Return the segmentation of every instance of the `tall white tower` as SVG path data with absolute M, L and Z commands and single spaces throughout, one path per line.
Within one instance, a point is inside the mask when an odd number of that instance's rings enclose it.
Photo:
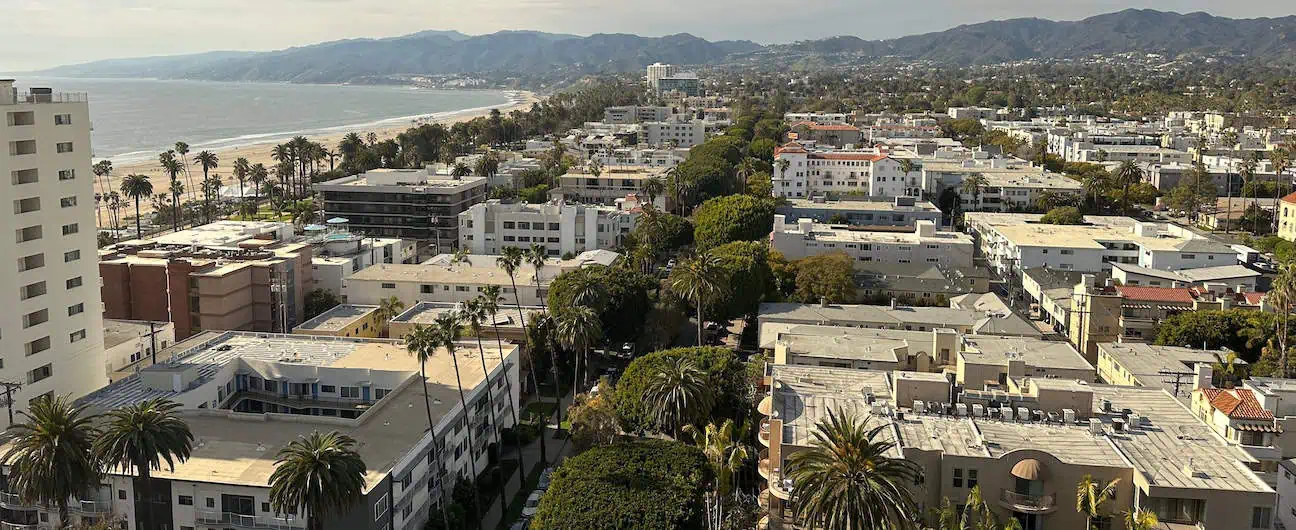
M 649 87 L 654 91 L 658 89 L 658 81 L 663 78 L 673 77 L 676 73 L 676 66 L 669 64 L 664 64 L 659 62 L 651 65 L 647 66 L 646 77 Z
M 42 395 L 67 394 L 78 397 L 106 385 L 101 299 L 98 266 L 88 96 L 83 93 L 59 93 L 37 87 L 20 93 L 10 79 L 0 80 L 0 192 L 0 248 L 0 302 L 5 309 L 0 312 L 0 383 L 20 383 L 22 388 L 12 392 L 14 411 L 27 409 L 29 401 Z M 0 387 L 0 405 L 4 404 L 4 391 Z

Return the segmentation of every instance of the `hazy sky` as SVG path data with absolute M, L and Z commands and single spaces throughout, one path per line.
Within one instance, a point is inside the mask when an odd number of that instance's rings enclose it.
M 345 38 L 394 36 L 426 29 L 453 29 L 475 35 L 506 29 L 526 29 L 581 34 L 619 32 L 658 35 L 687 32 L 709 39 L 746 39 L 767 43 L 848 34 L 873 39 L 940 30 L 961 24 L 1016 17 L 1038 17 L 1066 21 L 1134 6 L 1183 12 L 1200 11 L 1240 18 L 1296 14 L 1296 3 L 1291 0 L 921 0 L 902 1 L 858 0 L 247 0 L 0 0 L 0 73 L 108 58 L 189 53 L 216 49 L 267 50 Z

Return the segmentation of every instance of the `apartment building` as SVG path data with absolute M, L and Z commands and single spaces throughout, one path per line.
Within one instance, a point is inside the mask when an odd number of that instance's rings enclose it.
M 959 120 L 964 119 L 979 120 L 993 120 L 998 118 L 999 114 L 999 109 L 988 107 L 974 107 L 951 107 L 946 110 L 951 120 Z
M 544 306 L 515 306 L 510 298 L 503 301 L 492 325 L 484 328 L 482 334 L 484 340 L 496 341 L 496 331 L 500 340 L 513 342 L 519 344 L 525 344 L 527 337 L 523 319 L 530 321 L 534 315 L 544 312 Z M 420 326 L 432 326 L 438 317 L 463 310 L 460 303 L 419 302 L 393 318 L 388 322 L 391 337 L 404 337 Z M 522 370 L 527 371 L 527 367 L 523 365 Z
M 429 247 L 436 251 L 452 250 L 458 242 L 457 214 L 486 199 L 487 179 L 483 177 L 456 177 L 433 174 L 433 170 L 407 169 L 376 169 L 364 173 L 317 184 L 315 188 L 323 198 L 323 205 L 327 218 L 345 218 L 352 229 L 370 235 L 418 241 L 420 252 Z
M 614 206 L 567 204 L 560 198 L 541 204 L 504 204 L 495 199 L 475 205 L 459 215 L 460 248 L 467 249 L 474 254 L 499 254 L 503 248 L 511 246 L 525 248 L 534 243 L 544 244 L 550 252 L 560 256 L 602 249 L 610 250 L 620 246 L 625 236 L 633 231 L 641 211 L 634 196 Z
M 784 121 L 788 123 L 807 122 L 817 124 L 849 124 L 853 121 L 851 114 L 843 113 L 811 112 L 798 113 L 796 112 L 789 112 L 784 115 Z
M 1174 346 L 1165 346 L 1139 342 L 1110 342 L 1097 344 L 1098 355 L 1096 364 L 1098 377 L 1101 382 L 1113 385 L 1158 388 L 1164 389 L 1172 396 L 1185 402 L 1190 402 L 1194 385 L 1202 367 L 1208 370 L 1216 363 L 1220 363 L 1229 353 L 1224 350 L 1211 350 Z M 1240 366 L 1247 364 L 1239 359 Z
M 791 142 L 776 149 L 772 180 L 774 197 L 787 198 L 807 198 L 828 193 L 859 195 L 875 197 L 918 196 L 922 193 L 921 174 L 916 167 L 908 174 L 902 171 L 900 161 L 877 149 L 859 151 L 831 150 L 805 147 L 799 143 Z
M 110 380 L 114 381 L 127 377 L 137 370 L 153 364 L 154 354 L 168 348 L 176 342 L 174 324 L 170 322 L 137 321 L 105 319 L 103 323 L 104 327 L 104 345 L 107 374 Z
M 291 234 L 292 226 L 282 223 L 221 221 L 147 240 L 126 241 L 100 250 L 98 265 L 105 318 L 173 322 L 177 340 L 182 340 L 204 330 L 240 330 L 270 332 L 286 332 L 302 321 L 306 293 L 314 288 L 311 244 L 283 240 L 284 232 Z
M 563 272 L 589 266 L 613 266 L 621 255 L 605 250 L 595 250 L 582 253 L 569 260 L 552 259 L 537 273 L 534 267 L 527 265 L 520 267 L 512 278 L 496 264 L 497 255 L 469 255 L 459 260 L 452 255 L 440 255 L 422 264 L 382 264 L 362 270 L 347 280 L 344 291 L 349 303 L 375 305 L 394 296 L 409 306 L 418 302 L 458 303 L 476 298 L 486 286 L 499 286 L 506 301 L 515 301 L 514 284 L 517 290 L 516 297 L 523 306 L 542 306 L 546 304 L 548 283 Z
M 1296 193 L 1292 193 L 1281 198 L 1278 210 L 1278 228 L 1277 235 L 1280 237 L 1289 241 L 1296 241 Z
M 966 334 L 1038 337 L 1042 335 L 1032 324 L 1014 313 L 1002 311 L 984 311 L 973 308 L 959 309 L 948 307 L 913 307 L 896 305 L 850 305 L 828 304 L 762 303 L 758 311 L 759 347 L 772 350 L 778 334 L 797 327 L 809 325 L 877 329 L 920 331 L 924 332 L 939 329 L 950 329 L 957 333 Z
M 482 344 L 486 355 L 455 365 L 444 348 L 437 350 L 423 367 L 427 378 L 420 377 L 420 365 L 400 341 L 209 331 L 165 350 L 165 360 L 95 392 L 80 402 L 97 414 L 151 397 L 165 397 L 181 404 L 180 414 L 194 434 L 193 455 L 186 461 L 154 472 L 152 499 L 137 499 L 132 475 L 106 474 L 100 488 L 72 505 L 73 520 L 123 519 L 130 528 L 138 527 L 137 512 L 148 502 L 159 528 L 248 528 L 305 529 L 306 514 L 275 514 L 269 503 L 269 480 L 278 452 L 305 433 L 338 431 L 360 441 L 355 448 L 367 466 L 362 494 L 342 510 L 325 516 L 323 529 L 413 530 L 422 528 L 453 489 L 455 483 L 487 468 L 494 429 L 513 425 L 509 407 L 518 405 L 517 382 L 518 347 L 511 345 Z M 35 524 L 58 517 L 42 507 L 7 504 L 3 515 L 8 525 Z M 435 426 L 429 432 L 426 408 L 430 407 Z M 459 350 L 476 350 L 476 344 L 463 343 Z M 460 383 L 467 407 L 461 406 Z
M 854 267 L 855 273 L 856 301 L 861 303 L 880 304 L 888 303 L 892 299 L 903 305 L 948 305 L 957 297 L 972 294 L 988 293 L 990 289 L 990 273 L 982 267 L 945 267 L 927 264 L 912 264 L 858 263 Z
M 0 153 L 0 196 L 13 207 L 0 214 L 5 233 L 0 249 L 8 264 L 0 268 L 0 286 L 5 294 L 0 298 L 9 308 L 0 319 L 0 349 L 6 356 L 0 360 L 0 380 L 24 384 L 13 392 L 12 411 L 26 410 L 30 400 L 45 395 L 62 394 L 83 395 L 105 384 L 104 330 L 95 261 L 97 245 L 88 96 L 83 93 L 58 93 L 40 87 L 19 92 L 9 78 L 0 80 L 0 143 L 6 150 Z
M 713 123 L 705 120 L 691 118 L 686 115 L 677 115 L 665 120 L 641 123 L 642 130 L 641 143 L 656 147 L 689 148 L 699 145 L 705 142 L 707 138 L 708 127 L 714 127 Z
M 307 227 L 305 241 L 313 246 L 314 251 L 311 262 L 313 284 L 311 289 L 324 289 L 340 297 L 345 279 L 355 272 L 377 263 L 414 263 L 418 259 L 416 242 L 397 238 L 368 237 L 342 229 L 328 229 L 315 225 Z
M 1236 252 L 1229 247 L 1176 225 L 1142 222 L 1127 217 L 1111 216 L 1086 216 L 1084 225 L 1051 225 L 1038 222 L 1043 215 L 1035 214 L 970 212 L 964 216 L 968 229 L 975 236 L 980 256 L 998 273 L 1019 275 L 1023 269 L 1047 267 L 1069 271 L 1096 272 L 1110 271 L 1113 263 L 1135 264 L 1147 268 L 1162 270 L 1176 270 L 1237 264 Z
M 829 123 L 824 124 L 806 121 L 793 123 L 790 127 L 789 136 L 798 141 L 812 141 L 818 144 L 840 147 L 844 147 L 848 145 L 857 145 L 863 140 L 863 133 L 859 128 L 848 124 Z
M 659 122 L 668 119 L 673 113 L 673 108 L 665 106 L 635 106 L 614 106 L 605 108 L 603 122 L 610 124 L 627 124 L 647 122 Z
M 674 76 L 677 72 L 677 66 L 670 64 L 665 64 L 659 62 L 646 66 L 646 79 L 649 86 L 654 91 L 658 89 L 658 83 L 661 79 Z
M 696 97 L 702 95 L 702 87 L 700 79 L 696 73 L 686 72 L 677 72 L 670 75 L 662 77 L 657 80 L 655 88 L 658 96 L 675 95 L 686 97 Z
M 833 223 L 833 219 L 845 219 L 847 224 L 855 226 L 881 226 L 914 227 L 918 221 L 929 221 L 938 226 L 943 226 L 943 212 L 930 202 L 922 201 L 912 197 L 896 197 L 890 201 L 870 200 L 852 197 L 846 197 L 840 200 L 828 200 L 822 196 L 809 199 L 803 198 L 785 199 L 776 208 L 777 212 L 791 219 L 810 219 L 818 223 L 841 224 Z
M 667 149 L 622 147 L 591 153 L 591 160 L 596 160 L 605 168 L 617 167 L 626 168 L 655 168 L 664 169 L 674 167 L 688 158 L 688 149 L 684 148 Z
M 1232 293 L 1221 297 L 1195 289 L 1115 285 L 1113 281 L 1106 285 L 1096 285 L 1093 275 L 1084 275 L 1073 291 L 1069 320 L 1066 324 L 1067 336 L 1089 359 L 1097 359 L 1097 344 L 1105 342 L 1141 342 L 1155 340 L 1160 323 L 1168 318 L 1182 312 L 1229 309 L 1236 307 L 1258 309 L 1258 305 L 1251 305 L 1245 296 Z
M 562 199 L 564 202 L 609 205 L 615 205 L 617 200 L 626 198 L 630 194 L 640 197 L 649 198 L 648 194 L 644 192 L 644 182 L 650 179 L 658 179 L 665 183 L 664 169 L 648 168 L 621 168 L 606 168 L 597 176 L 581 168 L 571 168 L 569 172 L 557 178 L 560 186 L 550 191 L 550 198 Z M 660 208 L 665 208 L 666 199 L 663 194 L 653 198 L 654 205 Z
M 1228 265 L 1180 270 L 1161 270 L 1147 268 L 1132 264 L 1112 263 L 1112 277 L 1123 286 L 1178 287 L 1184 288 L 1194 287 L 1200 290 L 1212 292 L 1217 296 L 1233 293 L 1251 293 L 1256 291 L 1256 281 L 1263 274 L 1241 265 Z
M 386 323 L 380 319 L 379 305 L 362 305 L 340 304 L 293 328 L 292 333 L 296 335 L 306 335 L 326 337 L 365 338 L 380 338 Z M 399 334 L 391 336 L 395 338 L 400 338 Z
M 1169 164 L 1143 164 L 1144 174 L 1143 180 L 1163 192 L 1168 192 L 1173 189 L 1186 178 L 1194 179 L 1194 166 L 1190 163 L 1171 163 Z M 1215 187 L 1220 195 L 1224 195 L 1231 189 L 1235 195 L 1239 195 L 1238 191 L 1244 184 L 1240 175 L 1221 169 L 1206 168 L 1206 176 Z
M 780 252 L 790 261 L 816 255 L 841 252 L 847 254 L 856 266 L 864 267 L 874 263 L 921 264 L 967 268 L 973 267 L 974 246 L 972 236 L 958 232 L 937 231 L 935 222 L 925 220 L 917 221 L 914 227 L 853 227 L 815 223 L 809 219 L 799 219 L 792 225 L 787 224 L 785 215 L 775 215 L 770 241 L 771 248 Z
M 1015 519 L 1024 529 L 1081 528 L 1087 524 L 1084 514 L 1070 508 L 1077 484 L 1086 474 L 1101 484 L 1120 478 L 1115 493 L 1096 526 L 1117 528 L 1121 512 L 1137 509 L 1154 512 L 1166 528 L 1271 529 L 1278 495 L 1252 467 L 1257 458 L 1219 437 L 1185 405 L 1160 389 L 1104 385 L 1078 380 L 1023 376 L 1007 376 L 1003 391 L 960 389 L 939 374 L 774 364 L 768 367 L 768 394 L 758 408 L 766 416 L 758 432 L 760 476 L 768 481 L 759 495 L 770 528 L 792 528 L 790 501 L 793 483 L 785 473 L 789 456 L 810 447 L 818 424 L 831 413 L 854 412 L 869 428 L 882 427 L 878 441 L 894 444 L 886 456 L 914 461 L 923 470 L 923 481 L 911 487 L 923 515 L 946 500 L 960 506 L 975 487 L 1000 521 Z
M 995 158 L 987 159 L 970 158 L 966 159 L 925 159 L 921 160 L 923 190 L 927 196 L 938 197 L 946 190 L 951 190 L 958 195 L 961 207 L 966 211 L 983 211 L 1000 212 L 1033 210 L 1038 208 L 1037 200 L 1045 192 L 1062 195 L 1079 196 L 1084 192 L 1080 182 L 1060 174 L 1049 172 L 1028 162 L 1016 159 Z M 984 184 L 975 191 L 963 189 L 963 181 L 974 175 L 982 177 Z

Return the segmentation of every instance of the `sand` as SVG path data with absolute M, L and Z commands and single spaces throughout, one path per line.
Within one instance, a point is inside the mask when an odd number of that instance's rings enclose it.
M 272 156 L 272 149 L 283 140 L 222 149 L 211 150 L 219 155 L 219 166 L 213 173 L 222 177 L 227 188 L 237 189 L 238 184 L 231 171 L 232 162 L 240 157 L 247 158 L 250 164 L 263 163 L 268 169 L 277 165 Z M 112 175 L 95 183 L 95 192 L 119 190 L 120 179 L 129 174 L 142 174 L 149 177 L 156 193 L 167 190 L 169 178 L 161 169 L 156 159 L 114 163 Z M 395 137 L 410 128 L 423 123 L 439 123 L 448 125 L 490 115 L 490 108 L 442 119 L 424 120 L 377 129 L 357 131 L 364 138 L 370 132 L 376 134 L 379 141 Z M 191 162 L 189 170 L 193 188 L 183 174 L 178 178 L 185 184 L 185 200 L 195 200 L 200 197 L 200 190 L 194 189 L 201 180 L 201 169 Z M 527 110 L 540 99 L 534 94 L 526 91 L 515 91 L 524 99 L 519 103 L 499 108 L 501 113 L 507 114 L 514 110 Z M 311 141 L 321 143 L 331 150 L 336 150 L 338 144 L 348 132 L 342 132 L 334 134 L 306 137 Z M 140 203 L 140 214 L 145 217 L 153 210 L 150 201 L 145 200 Z M 128 224 L 126 217 L 134 217 L 134 206 L 132 202 L 122 213 L 122 224 Z M 110 220 L 105 207 L 101 220 L 106 224 Z

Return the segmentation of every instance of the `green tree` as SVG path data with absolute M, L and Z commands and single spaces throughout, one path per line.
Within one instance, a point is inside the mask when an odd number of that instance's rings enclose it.
M 696 211 L 694 216 L 695 224 L 694 239 L 700 252 L 733 241 L 749 241 L 762 240 L 768 237 L 773 224 L 774 212 L 774 200 L 769 197 L 758 198 L 746 195 L 732 195 L 706 201 Z
M 718 266 L 721 271 L 719 277 L 725 280 L 725 286 L 720 295 L 707 306 L 706 314 L 716 321 L 727 321 L 735 318 L 752 317 L 758 312 L 759 306 L 774 290 L 774 277 L 768 261 L 769 249 L 765 242 L 747 241 L 736 241 L 716 247 L 710 252 L 718 261 Z M 681 270 L 672 271 L 672 278 Z
M 1226 310 L 1192 311 L 1176 314 L 1164 319 L 1158 328 L 1155 343 L 1161 345 L 1214 349 L 1224 347 L 1239 353 L 1249 364 L 1258 360 L 1263 340 L 1275 336 L 1275 321 L 1278 317 L 1271 313 L 1235 308 Z
M 382 336 L 387 336 L 391 319 L 400 314 L 405 308 L 405 304 L 396 295 L 380 300 L 375 316 L 381 324 L 381 332 Z
M 500 303 L 503 299 L 501 295 L 502 289 L 497 285 L 489 285 L 484 288 L 476 300 L 487 319 L 491 323 L 497 344 L 497 351 L 500 366 L 504 366 L 505 362 L 501 335 L 499 329 L 497 316 L 501 308 Z M 520 467 L 524 470 L 528 470 L 523 456 L 520 436 L 514 436 L 515 447 Z M 508 407 L 514 428 L 520 425 L 513 399 L 507 399 Z M 512 383 L 509 376 L 509 370 L 503 370 L 506 396 L 513 396 Z M 542 442 L 541 447 L 541 454 L 544 458 L 545 451 Z M 535 371 L 533 363 L 529 368 L 532 373 Z
M 1152 512 L 1140 509 L 1124 512 L 1125 526 L 1127 530 L 1153 530 L 1159 523 L 1157 516 Z
M 1085 223 L 1083 214 L 1075 207 L 1060 207 L 1050 210 L 1040 218 L 1040 223 L 1046 224 L 1063 225 L 1079 225 Z
M 479 362 L 483 373 L 483 380 L 489 383 L 490 379 L 490 371 L 486 364 L 486 356 L 482 341 L 484 326 L 489 317 L 488 313 L 480 298 L 475 298 L 462 303 L 460 311 L 460 317 L 474 338 L 477 345 Z M 501 448 L 498 425 L 494 418 L 495 410 L 493 391 L 487 391 L 487 408 L 490 417 L 485 421 L 490 425 L 494 445 Z M 501 506 L 507 505 L 507 501 L 504 496 L 504 487 L 498 489 Z M 496 477 L 502 481 L 507 477 Z
M 794 274 L 795 297 L 803 303 L 817 303 L 825 300 L 829 303 L 850 303 L 855 301 L 855 284 L 852 258 L 843 252 L 835 252 L 803 258 L 790 264 Z
M 340 299 L 330 290 L 321 288 L 317 288 L 308 292 L 305 298 L 305 310 L 304 319 L 309 320 L 333 308 L 341 303 Z
M 1077 492 L 1076 511 L 1085 515 L 1086 521 L 1085 530 L 1092 530 L 1094 520 L 1103 517 L 1103 506 L 1113 498 L 1117 492 L 1116 488 L 1120 482 L 1120 477 L 1104 483 L 1095 480 L 1092 475 L 1085 474 L 1077 485 Z
M 583 452 L 593 447 L 609 445 L 616 441 L 620 431 L 617 421 L 615 405 L 611 397 L 615 394 L 615 385 L 605 377 L 599 381 L 599 394 L 592 396 L 586 393 L 578 394 L 569 409 L 568 420 L 571 426 L 571 439 L 577 452 Z
M 139 174 L 129 174 L 122 181 L 120 187 L 122 194 L 132 199 L 135 204 L 135 210 L 136 238 L 142 238 L 141 221 L 139 209 L 140 199 L 153 195 L 153 187 L 147 176 Z
M 69 396 L 61 395 L 52 397 L 41 397 L 32 402 L 28 410 L 18 412 L 23 422 L 10 425 L 0 437 L 0 444 L 6 447 L 2 460 L 9 468 L 7 475 L 9 489 L 27 502 L 57 507 L 59 521 L 69 521 L 68 500 L 99 486 L 101 474 L 98 460 L 94 457 L 92 440 L 100 434 L 94 426 L 95 418 L 85 413 L 84 407 L 75 406 Z
M 1117 184 L 1122 190 L 1121 198 L 1122 210 L 1127 213 L 1130 211 L 1130 191 L 1132 186 L 1142 181 L 1143 175 L 1143 171 L 1137 163 L 1131 160 L 1126 160 L 1119 165 L 1113 175 Z
M 651 293 L 658 285 L 658 281 L 653 277 L 636 270 L 598 265 L 594 265 L 563 272 L 549 283 L 546 306 L 555 311 L 584 304 L 596 314 L 603 330 L 603 338 L 613 343 L 634 342 L 642 332 L 646 316 L 653 304 Z M 589 289 L 595 289 L 598 295 L 587 301 L 581 298 L 590 298 Z
M 654 373 L 644 395 L 654 413 L 657 427 L 663 432 L 669 432 L 674 438 L 679 439 L 684 427 L 700 420 L 699 411 L 710 410 L 714 400 L 708 375 L 690 359 L 685 357 L 676 357 L 668 360 L 667 364 Z
M 531 530 L 616 530 L 630 528 L 704 530 L 703 496 L 710 479 L 706 458 L 700 450 L 685 444 L 663 440 L 640 440 L 597 447 L 568 459 L 554 472 L 550 487 L 542 498 L 536 515 L 530 522 Z
M 726 418 L 718 427 L 715 423 L 708 423 L 702 430 L 693 425 L 686 425 L 682 431 L 692 438 L 692 443 L 700 448 L 706 456 L 716 480 L 716 493 L 723 498 L 740 491 L 739 479 L 741 470 L 754 454 L 754 448 L 746 442 L 750 429 L 750 423 L 744 423 L 740 426 L 731 419 Z
M 758 159 L 767 163 L 771 163 L 774 158 L 774 153 L 777 148 L 777 144 L 773 139 L 765 138 L 756 138 L 748 145 L 748 152 L 751 157 Z
M 983 190 L 988 184 L 988 179 L 982 173 L 973 173 L 964 178 L 961 184 L 961 193 L 972 196 L 972 210 L 978 210 L 980 206 L 980 196 Z
M 277 514 L 306 513 L 308 530 L 323 530 L 324 517 L 333 513 L 340 513 L 357 502 L 364 494 L 366 466 L 356 449 L 356 440 L 336 431 L 324 434 L 315 431 L 301 439 L 292 441 L 278 452 L 274 470 L 269 479 L 269 502 Z
M 422 387 L 429 432 L 433 434 L 433 444 L 436 449 L 441 449 L 445 447 L 445 440 L 437 440 L 435 428 L 436 422 L 431 411 L 431 401 L 428 394 L 428 387 L 426 375 L 426 364 L 440 345 L 438 336 L 434 328 L 426 326 L 417 326 L 405 337 L 406 347 L 410 354 L 416 357 L 419 363 L 420 381 L 423 381 Z M 444 493 L 438 501 L 443 528 L 449 528 L 448 519 Z
M 830 410 L 827 418 L 820 421 L 812 435 L 809 449 L 792 453 L 786 460 L 787 476 L 792 479 L 799 500 L 793 507 L 798 521 L 825 530 L 854 530 L 860 528 L 917 529 L 915 514 L 920 513 L 909 486 L 923 481 L 922 468 L 913 461 L 886 456 L 896 444 L 877 439 L 890 425 L 868 428 L 863 420 L 850 412 Z
M 108 467 L 127 472 L 134 470 L 138 477 L 137 484 L 144 502 L 143 528 L 154 528 L 151 470 L 160 470 L 164 461 L 168 470 L 173 472 L 176 463 L 183 463 L 191 456 L 193 436 L 187 424 L 177 415 L 176 410 L 182 407 L 179 403 L 158 397 L 110 411 L 106 415 L 106 421 L 91 448 L 97 461 L 105 463 Z
M 209 171 L 218 167 L 219 161 L 219 157 L 213 152 L 204 150 L 198 153 L 193 160 L 195 164 L 199 165 L 203 173 L 204 211 L 207 215 L 207 222 L 211 222 L 210 213 L 210 204 L 213 199 L 206 185 L 209 179 Z
M 670 285 L 671 290 L 682 298 L 692 302 L 696 309 L 696 319 L 697 345 L 703 345 L 702 331 L 705 323 L 704 316 L 704 308 L 726 292 L 727 281 L 723 276 L 725 271 L 720 267 L 720 258 L 709 253 L 702 253 L 681 263 L 673 273 Z
M 562 345 L 575 353 L 572 363 L 573 371 L 573 392 L 582 388 L 580 373 L 581 361 L 583 357 L 588 372 L 588 359 L 590 346 L 602 337 L 601 321 L 598 316 L 591 308 L 582 306 L 566 307 L 556 313 L 557 327 L 557 337 Z
M 739 361 L 731 350 L 714 347 L 691 347 L 656 351 L 633 360 L 617 382 L 615 403 L 618 419 L 624 432 L 643 432 L 655 430 L 658 425 L 651 392 L 657 374 L 674 366 L 677 359 L 686 359 L 709 377 L 712 399 L 698 405 L 708 405 L 687 412 L 699 422 L 719 421 L 723 418 L 744 418 L 751 415 L 754 405 L 747 395 L 749 383 L 745 365 Z

